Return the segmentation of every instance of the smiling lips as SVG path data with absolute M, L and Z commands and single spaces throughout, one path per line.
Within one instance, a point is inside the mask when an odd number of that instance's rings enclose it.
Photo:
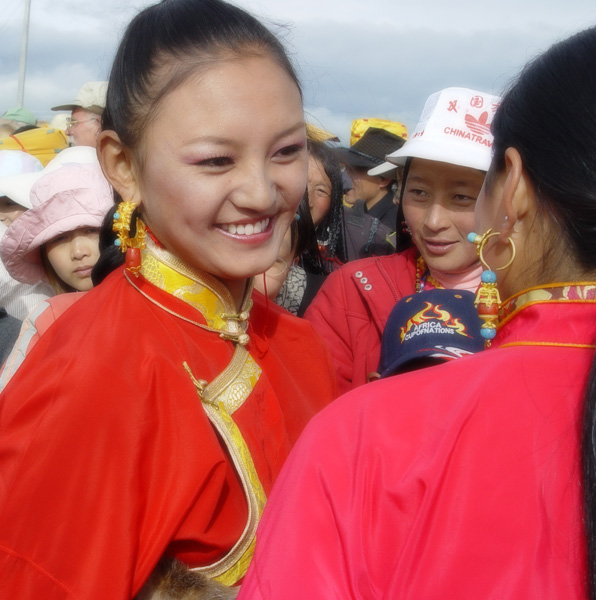
M 425 239 L 424 242 L 426 246 L 430 253 L 437 255 L 441 255 L 445 254 L 450 251 L 457 242 L 453 241 L 439 240 L 433 240 Z
M 219 227 L 223 230 L 233 235 L 240 235 L 249 236 L 262 233 L 266 230 L 270 222 L 270 218 L 266 218 L 255 223 L 235 224 L 220 224 Z

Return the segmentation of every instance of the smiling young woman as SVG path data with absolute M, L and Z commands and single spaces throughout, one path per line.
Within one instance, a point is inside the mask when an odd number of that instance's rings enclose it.
M 130 24 L 118 51 L 111 74 L 98 151 L 102 167 L 115 192 L 116 201 L 99 239 L 116 241 L 102 257 L 103 275 L 115 252 L 118 266 L 44 334 L 4 391 L 0 463 L 4 483 L 0 495 L 0 576 L 3 592 L 14 597 L 130 598 L 139 592 L 162 556 L 177 558 L 205 575 L 231 585 L 241 580 L 252 557 L 255 532 L 266 498 L 287 454 L 308 420 L 336 395 L 331 362 L 309 323 L 293 317 L 253 291 L 252 278 L 275 263 L 283 237 L 306 187 L 307 154 L 301 92 L 293 70 L 279 42 L 261 23 L 240 9 L 219 0 L 165 0 L 141 12 Z M 304 356 L 299 362 L 291 358 L 298 344 Z

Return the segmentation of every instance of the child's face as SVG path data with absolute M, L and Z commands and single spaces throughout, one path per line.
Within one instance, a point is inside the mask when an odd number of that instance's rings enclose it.
M 94 227 L 84 227 L 58 236 L 44 245 L 48 260 L 59 278 L 69 286 L 78 291 L 89 291 L 93 286 L 91 279 L 91 271 L 99 257 L 99 229 Z
M 9 198 L 3 195 L 0 199 L 0 222 L 4 224 L 7 227 L 19 216 L 26 210 L 24 207 L 14 202 Z
M 143 219 L 164 246 L 190 266 L 214 275 L 228 284 L 267 271 L 277 259 L 280 246 L 306 188 L 307 162 L 303 108 L 298 88 L 288 74 L 271 58 L 264 56 L 217 60 L 214 65 L 193 75 L 165 97 L 144 134 L 139 150 L 144 159 L 138 167 L 133 200 L 140 202 Z

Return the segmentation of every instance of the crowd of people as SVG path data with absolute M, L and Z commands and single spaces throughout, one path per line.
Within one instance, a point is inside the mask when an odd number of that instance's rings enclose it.
M 0 598 L 207 599 L 596 598 L 596 145 L 596 27 L 561 41 L 530 62 L 500 96 L 453 85 L 428 97 L 415 129 L 376 117 L 354 120 L 349 147 L 322 127 L 305 122 L 300 82 L 281 42 L 258 19 L 224 0 L 161 0 L 132 19 L 117 50 L 108 81 L 84 82 L 74 101 L 52 107 L 57 118 L 44 124 L 24 107 L 5 108 L 0 124 Z

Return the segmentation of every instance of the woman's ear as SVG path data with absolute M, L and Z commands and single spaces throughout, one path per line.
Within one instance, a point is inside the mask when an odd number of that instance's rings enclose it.
M 505 211 L 505 220 L 500 230 L 500 238 L 504 242 L 516 231 L 515 226 L 523 221 L 536 205 L 534 189 L 528 176 L 524 169 L 521 156 L 515 148 L 511 147 L 505 151 L 505 170 L 503 188 L 503 204 Z
M 117 133 L 111 130 L 107 130 L 101 132 L 98 138 L 97 153 L 104 174 L 106 178 L 123 200 L 128 200 L 140 204 L 141 202 L 141 195 L 137 183 L 137 179 L 135 167 L 132 157 L 132 152 L 121 141 Z

